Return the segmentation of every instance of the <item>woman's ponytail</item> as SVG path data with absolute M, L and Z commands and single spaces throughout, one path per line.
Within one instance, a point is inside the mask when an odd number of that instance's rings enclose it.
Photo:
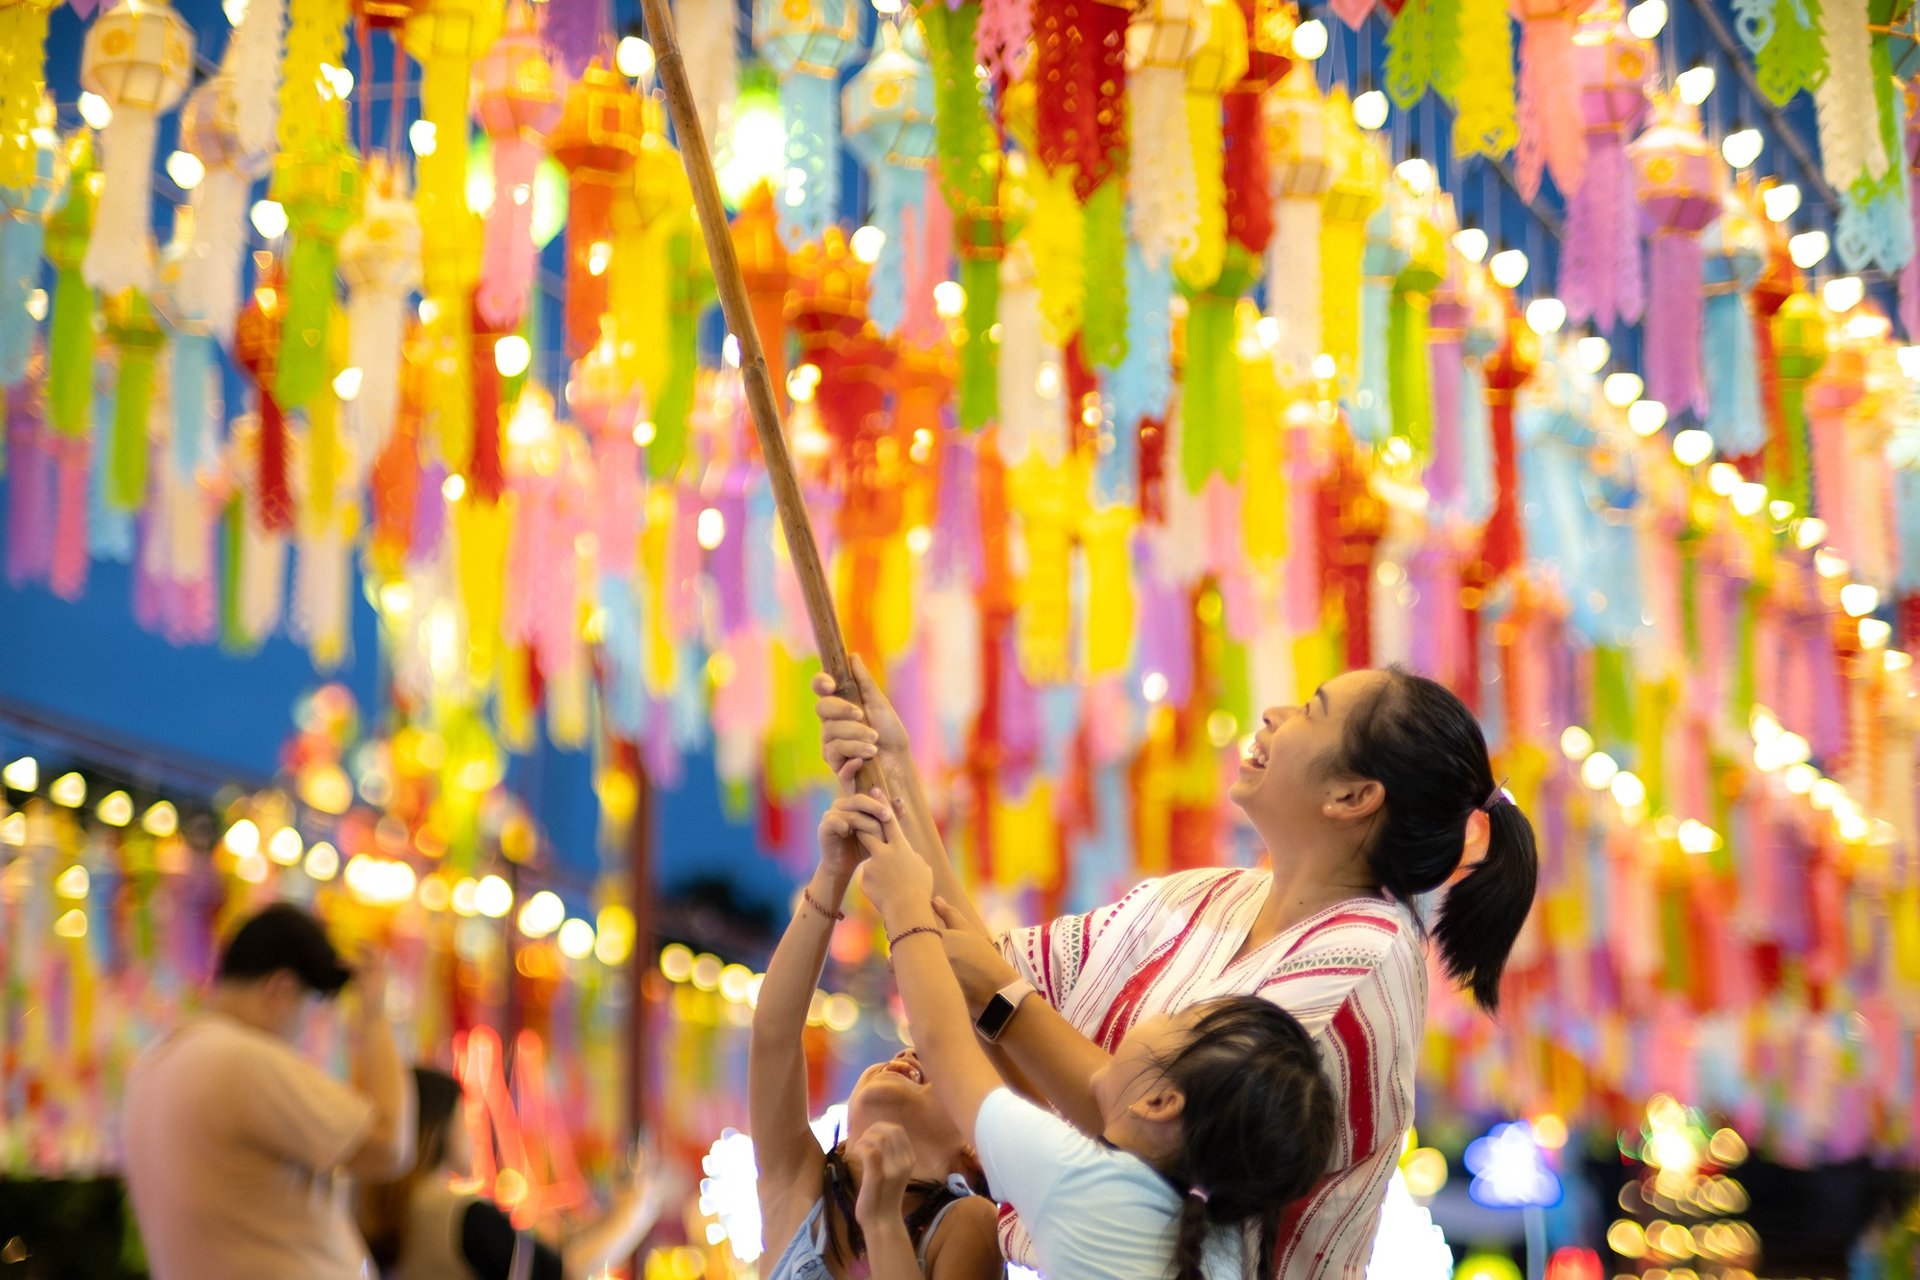
M 1204 1280 L 1203 1264 L 1208 1240 L 1213 1229 L 1209 1220 L 1207 1200 L 1197 1192 L 1190 1192 L 1184 1197 L 1177 1221 L 1176 1241 L 1173 1257 L 1173 1280 Z
M 1476 1003 L 1489 1014 L 1497 1012 L 1501 974 L 1509 953 L 1528 915 L 1536 889 L 1538 861 L 1534 830 L 1529 820 L 1511 800 L 1501 797 L 1487 811 L 1489 832 L 1486 853 L 1465 875 L 1449 887 L 1432 931 L 1448 975 L 1469 988 Z
M 1372 699 L 1348 715 L 1341 747 L 1327 767 L 1342 776 L 1378 780 L 1386 796 L 1365 854 L 1374 879 L 1387 894 L 1411 906 L 1416 899 L 1449 883 L 1464 856 L 1468 826 L 1476 810 L 1487 812 L 1489 835 L 1486 855 L 1449 889 L 1434 931 L 1448 975 L 1469 987 L 1477 1004 L 1490 1013 L 1498 1009 L 1500 973 L 1530 909 L 1537 879 L 1537 855 L 1532 825 L 1494 780 L 1482 731 L 1472 714 L 1453 693 L 1432 680 L 1390 666 Z

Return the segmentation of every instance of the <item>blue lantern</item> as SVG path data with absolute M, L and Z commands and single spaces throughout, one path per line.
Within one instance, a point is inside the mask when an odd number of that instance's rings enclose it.
M 850 148 L 871 175 L 872 224 L 884 235 L 870 273 L 870 316 L 880 332 L 890 337 L 898 330 L 904 309 L 905 263 L 925 258 L 925 176 L 934 151 L 934 88 L 929 64 L 913 49 L 901 27 L 883 20 L 877 28 L 871 59 L 844 87 L 841 103 L 843 130 Z M 919 206 L 912 252 L 907 248 L 906 210 L 911 206 Z
M 837 82 L 840 70 L 859 49 L 859 8 L 854 0 L 754 0 L 753 37 L 758 52 L 780 75 L 783 113 L 787 127 L 787 168 L 784 181 L 777 184 L 777 203 L 783 234 L 792 245 L 817 238 L 834 221 L 839 199 L 838 145 L 839 134 Z

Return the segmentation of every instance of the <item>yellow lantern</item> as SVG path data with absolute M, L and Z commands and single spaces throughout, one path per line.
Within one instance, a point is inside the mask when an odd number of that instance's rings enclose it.
M 1333 178 L 1323 197 L 1320 250 L 1322 350 L 1331 355 L 1342 378 L 1351 379 L 1358 371 L 1360 347 L 1360 302 L 1368 223 L 1385 201 L 1389 165 L 1377 144 L 1353 120 L 1351 104 L 1345 92 L 1337 88 L 1323 101 Z
M 1328 115 L 1310 63 L 1298 61 L 1263 102 L 1263 121 L 1274 193 L 1275 230 L 1268 247 L 1267 282 L 1268 314 L 1278 323 L 1278 344 L 1274 350 L 1275 369 L 1283 380 L 1297 383 L 1309 377 L 1314 357 L 1323 350 L 1321 249 L 1324 201 L 1336 178 Z
M 0 190 L 29 187 L 34 181 L 38 148 L 33 138 L 39 108 L 45 89 L 45 46 L 49 13 L 57 0 L 0 0 L 0 49 L 7 52 L 0 56 Z
M 1236 0 L 1204 0 L 1202 27 L 1206 33 L 1186 63 L 1186 110 L 1188 141 L 1191 148 L 1197 206 L 1196 240 L 1192 252 L 1179 259 L 1180 272 L 1188 285 L 1204 287 L 1220 276 L 1226 239 L 1226 219 L 1222 125 L 1222 96 L 1247 73 L 1248 47 L 1246 25 Z

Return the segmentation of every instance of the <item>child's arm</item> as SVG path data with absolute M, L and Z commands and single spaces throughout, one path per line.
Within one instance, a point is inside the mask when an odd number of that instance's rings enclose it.
M 804 1037 L 807 1015 L 824 962 L 840 904 L 862 855 L 852 837 L 855 818 L 838 804 L 823 817 L 819 830 L 822 857 L 769 963 L 753 1018 L 749 1053 L 749 1118 L 762 1187 L 773 1194 L 762 1198 L 769 1204 L 798 1186 L 818 1184 L 824 1155 L 809 1126 Z
M 880 911 L 889 936 L 895 977 L 919 1059 L 928 1071 L 936 1094 L 962 1134 L 971 1140 L 982 1100 L 1005 1084 L 977 1039 L 962 991 L 947 962 L 940 920 L 932 904 L 934 878 L 928 865 L 913 851 L 889 811 L 878 836 L 862 832 L 859 838 L 870 856 L 863 873 L 863 886 Z
M 854 1213 L 864 1236 L 871 1280 L 923 1280 L 919 1264 L 904 1218 L 904 1194 L 911 1177 L 914 1155 L 911 1141 L 900 1125 L 875 1121 L 849 1146 L 848 1159 L 857 1167 L 860 1185 Z

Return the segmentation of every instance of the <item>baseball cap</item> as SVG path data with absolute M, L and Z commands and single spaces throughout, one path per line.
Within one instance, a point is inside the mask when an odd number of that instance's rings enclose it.
M 228 942 L 219 966 L 219 978 L 244 981 L 262 978 L 282 969 L 292 972 L 310 989 L 327 997 L 335 996 L 352 976 L 352 970 L 342 962 L 320 922 L 312 914 L 290 903 L 275 903 L 246 921 Z

